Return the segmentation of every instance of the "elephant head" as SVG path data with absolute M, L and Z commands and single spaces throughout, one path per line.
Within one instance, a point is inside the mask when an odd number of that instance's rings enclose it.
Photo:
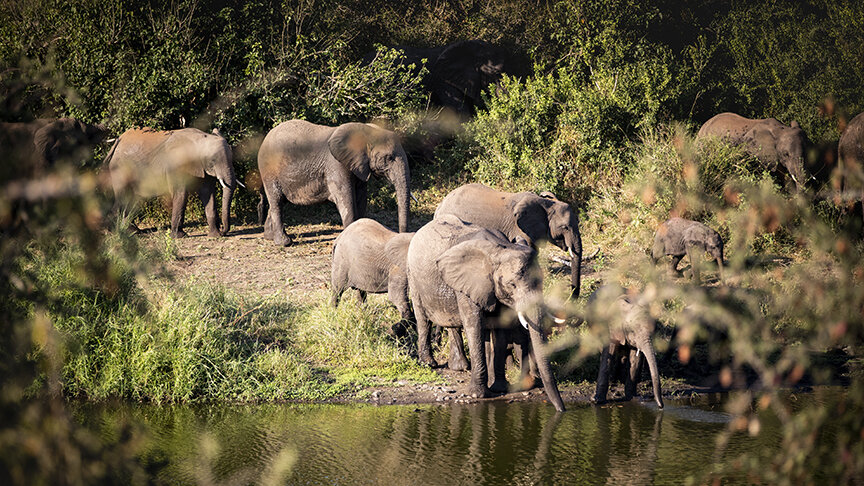
M 579 296 L 581 281 L 582 244 L 577 214 L 570 205 L 559 200 L 551 193 L 545 191 L 538 195 L 527 193 L 513 205 L 513 212 L 518 228 L 531 240 L 529 244 L 535 244 L 540 240 L 548 240 L 563 250 L 568 252 L 572 258 L 571 269 L 571 285 L 575 293 L 575 297 Z
M 373 173 L 390 181 L 395 187 L 398 209 L 399 231 L 406 232 L 408 228 L 410 189 L 410 174 L 407 156 L 400 143 L 397 134 L 371 124 L 348 123 L 340 126 L 333 132 L 328 141 L 330 152 L 339 161 L 355 176 L 362 181 L 367 181 Z
M 796 121 L 792 121 L 789 127 L 775 120 L 771 119 L 768 122 L 757 124 L 744 135 L 744 143 L 753 150 L 753 155 L 774 167 L 782 165 L 791 177 L 798 188 L 802 189 L 806 181 L 806 177 L 804 169 L 804 161 L 806 137 L 800 126 Z
M 723 277 L 724 247 L 723 241 L 719 234 L 715 231 L 702 225 L 694 225 L 684 233 L 684 239 L 685 247 L 691 247 L 703 249 L 706 252 L 717 262 L 719 271 L 719 276 L 722 281 Z M 691 265 L 696 265 L 696 262 L 691 261 Z
M 214 177 L 223 186 L 223 193 L 221 213 L 221 234 L 226 235 L 230 229 L 230 206 L 234 191 L 238 184 L 233 165 L 233 153 L 231 148 L 224 138 L 215 134 L 208 134 L 193 128 L 188 128 L 173 132 L 160 149 L 160 156 L 167 156 L 166 164 L 175 164 L 182 174 L 202 180 L 206 176 Z M 171 170 L 170 165 L 165 168 Z
M 503 234 L 482 230 L 447 250 L 435 261 L 445 283 L 455 291 L 468 297 L 473 304 L 487 312 L 492 311 L 500 303 L 514 310 L 522 324 L 529 332 L 542 382 L 549 398 L 558 411 L 563 411 L 564 407 L 546 353 L 546 339 L 541 328 L 541 320 L 543 316 L 543 301 L 541 272 L 535 260 L 535 251 L 530 247 L 508 243 Z

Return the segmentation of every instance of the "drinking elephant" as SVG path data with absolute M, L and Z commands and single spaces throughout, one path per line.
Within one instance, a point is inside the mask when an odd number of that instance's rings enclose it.
M 332 302 L 334 307 L 338 305 L 342 293 L 350 287 L 360 291 L 361 300 L 365 300 L 366 293 L 382 293 L 387 292 L 389 300 L 397 307 L 402 318 L 401 326 L 393 329 L 400 335 L 411 317 L 408 301 L 408 283 L 405 265 L 408 245 L 415 233 L 396 233 L 385 226 L 371 219 L 361 218 L 348 226 L 337 238 L 334 245 L 331 278 Z
M 280 208 L 283 198 L 294 204 L 307 205 L 329 200 L 337 205 L 344 228 L 365 215 L 367 202 L 367 182 L 373 173 L 386 178 L 394 184 L 398 206 L 399 232 L 407 232 L 409 216 L 410 175 L 407 157 L 395 133 L 370 124 L 348 123 L 335 127 L 321 126 L 301 120 L 289 120 L 272 129 L 264 139 L 258 153 L 258 166 L 264 191 L 259 205 L 263 208 L 265 193 L 269 207 L 264 227 L 264 237 L 284 246 L 290 242 L 282 226 Z
M 853 203 L 860 202 L 862 215 L 864 217 L 864 113 L 860 113 L 851 120 L 841 135 L 838 146 L 838 157 L 839 161 L 838 168 L 835 173 L 838 183 L 834 186 L 840 190 L 844 201 Z
M 660 225 L 656 231 L 652 251 L 652 258 L 655 264 L 665 255 L 672 255 L 671 268 L 672 272 L 678 274 L 678 265 L 685 254 L 689 257 L 693 271 L 693 275 L 697 282 L 699 281 L 699 261 L 697 257 L 702 253 L 708 252 L 716 261 L 718 265 L 720 279 L 723 279 L 723 240 L 716 231 L 701 223 L 676 217 L 668 220 Z
M 589 305 L 589 319 L 608 322 L 609 344 L 603 348 L 598 375 L 595 394 L 592 398 L 592 403 L 605 403 L 614 361 L 619 366 L 625 366 L 625 400 L 631 400 L 636 393 L 636 388 L 641 376 L 642 356 L 647 361 L 652 381 L 655 402 L 661 410 L 663 406 L 662 394 L 656 357 L 652 341 L 656 326 L 656 322 L 650 315 L 638 296 L 622 294 L 622 289 L 610 285 L 599 288 L 592 296 Z
M 14 178 L 36 176 L 51 168 L 61 159 L 69 159 L 77 163 L 92 157 L 92 149 L 98 144 L 104 141 L 109 132 L 106 126 L 101 124 L 89 124 L 73 118 L 45 118 L 27 122 L 16 122 L 0 123 L 0 144 L 8 160 L 15 162 L 4 169 L 9 171 L 7 180 Z
M 515 311 L 519 320 L 529 331 L 538 369 L 547 395 L 557 410 L 562 411 L 564 407 L 546 355 L 545 338 L 540 325 L 543 314 L 542 276 L 535 259 L 536 253 L 531 247 L 510 243 L 503 233 L 467 223 L 452 215 L 444 215 L 423 226 L 415 235 L 408 247 L 407 262 L 410 294 L 418 329 L 418 354 L 421 361 L 432 366 L 437 365 L 432 355 L 429 339 L 430 321 L 442 327 L 465 329 L 471 360 L 470 393 L 476 397 L 486 397 L 490 393 L 487 384 L 488 375 L 483 335 L 485 329 L 493 323 L 486 317 L 492 312 Z
M 117 140 L 104 160 L 110 171 L 111 181 L 118 203 L 122 201 L 128 204 L 134 196 L 146 198 L 169 193 L 172 199 L 171 234 L 174 238 L 185 236 L 183 229 L 187 195 L 190 188 L 197 191 L 205 211 L 210 236 L 224 236 L 230 231 L 230 206 L 233 193 L 239 183 L 234 172 L 232 150 L 224 138 L 215 133 L 209 134 L 194 128 L 166 131 L 161 131 L 146 128 L 126 130 Z M 217 219 L 215 195 L 217 180 L 223 187 L 221 222 Z
M 721 113 L 708 120 L 699 130 L 697 138 L 716 136 L 734 145 L 739 145 L 767 166 L 774 173 L 781 174 L 785 171 L 792 179 L 800 191 L 807 180 L 804 168 L 804 156 L 806 137 L 796 120 L 788 126 L 773 118 L 757 119 L 749 119 L 734 113 Z

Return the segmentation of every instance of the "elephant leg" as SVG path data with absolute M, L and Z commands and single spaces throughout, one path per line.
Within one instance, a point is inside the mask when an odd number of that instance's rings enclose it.
M 688 257 L 690 261 L 692 274 L 694 280 L 698 285 L 701 281 L 700 276 L 700 272 L 699 267 L 701 266 L 701 262 L 699 259 L 699 252 L 696 247 L 692 246 L 687 246 L 686 249 Z
M 367 207 L 368 187 L 368 183 L 355 177 L 354 184 L 354 196 L 355 218 L 358 219 L 365 217 Z
M 358 290 L 358 299 L 361 304 L 365 304 L 367 297 L 367 292 L 363 290 Z
M 490 394 L 487 385 L 488 375 L 483 338 L 483 319 L 481 309 L 466 297 L 460 295 L 457 299 L 460 317 L 468 342 L 469 351 L 472 365 L 469 389 L 469 394 L 474 398 L 487 398 Z
M 398 323 L 393 325 L 392 329 L 395 336 L 402 338 L 408 336 L 411 317 L 410 312 L 410 308 L 407 293 L 407 276 L 402 272 L 391 271 L 388 280 L 388 298 L 396 307 L 400 314 L 401 319 Z
M 171 229 L 171 233 L 172 237 L 177 238 L 185 237 L 186 235 L 182 228 L 184 224 L 185 212 L 187 200 L 187 191 L 185 187 L 180 187 L 175 190 L 172 195 L 172 206 Z
M 470 369 L 470 365 L 465 355 L 460 328 L 448 328 L 449 345 L 448 368 L 455 371 L 465 371 Z
M 338 210 L 342 221 L 343 228 L 347 227 L 357 219 L 355 205 L 354 188 L 355 184 L 352 175 L 352 179 L 340 184 L 334 181 L 328 181 L 329 200 L 336 204 Z
M 670 271 L 673 276 L 678 276 L 679 274 L 678 266 L 683 257 L 683 255 L 673 255 L 670 264 Z
M 205 181 L 200 184 L 198 188 L 198 194 L 205 211 L 208 227 L 208 236 L 213 237 L 217 237 L 221 236 L 219 229 L 219 221 L 216 209 L 216 201 L 215 197 L 216 189 L 216 183 L 214 179 L 208 177 Z
M 489 346 L 487 349 L 487 367 L 492 369 L 491 377 L 492 382 L 489 388 L 493 393 L 506 393 L 508 389 L 508 383 L 506 379 L 506 360 L 508 352 L 508 330 L 502 329 L 487 329 L 485 331 L 489 338 Z
M 417 327 L 418 337 L 417 345 L 418 349 L 418 358 L 420 362 L 428 365 L 434 368 L 439 365 L 432 355 L 430 340 L 430 328 L 431 326 L 424 309 L 423 310 L 422 302 L 416 295 L 412 295 L 412 300 Z
M 601 355 L 595 394 L 591 401 L 598 404 L 605 403 L 608 392 L 610 375 L 610 361 L 614 355 L 616 350 L 616 344 L 610 344 L 604 348 Z
M 625 400 L 630 400 L 637 395 L 637 387 L 641 374 L 642 357 L 638 349 L 632 347 L 629 351 L 629 355 L 627 360 L 629 363 L 629 368 L 628 373 L 625 379 Z
M 265 188 L 269 207 L 268 214 L 265 223 L 265 237 L 269 237 L 278 245 L 287 246 L 291 243 L 282 226 L 281 213 L 281 202 L 282 196 L 278 188 L 269 185 Z

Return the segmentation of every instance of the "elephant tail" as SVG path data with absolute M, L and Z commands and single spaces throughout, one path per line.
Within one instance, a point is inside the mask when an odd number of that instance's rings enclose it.
M 263 226 L 265 222 L 266 208 L 266 199 L 264 190 L 263 185 L 258 189 L 259 195 L 259 201 L 257 206 L 258 224 Z

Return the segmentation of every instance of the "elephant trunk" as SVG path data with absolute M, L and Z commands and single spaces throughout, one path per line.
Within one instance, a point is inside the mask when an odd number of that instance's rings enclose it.
M 221 215 L 221 224 L 222 226 L 221 233 L 226 236 L 230 230 L 230 206 L 234 191 L 238 183 L 230 157 L 226 166 L 222 171 L 217 169 L 216 176 L 223 188 L 223 193 Z
M 390 181 L 394 184 L 398 208 L 398 218 L 399 232 L 408 232 L 410 201 L 410 173 L 408 165 L 407 157 L 403 157 L 397 158 L 397 162 L 400 158 L 405 162 L 401 164 L 396 163 L 390 171 Z
M 717 257 L 717 261 L 719 272 L 719 278 L 722 283 L 723 280 L 723 261 L 722 257 Z
M 581 282 L 581 264 L 583 251 L 581 237 L 577 227 L 574 226 L 574 231 L 572 236 L 566 237 L 565 240 L 568 250 L 571 257 L 571 287 L 573 291 L 573 297 L 578 298 L 580 294 Z
M 661 410 L 664 406 L 662 399 L 662 390 L 661 390 L 659 373 L 654 348 L 650 336 L 643 339 L 639 346 L 640 349 L 643 353 L 648 363 L 651 377 L 655 402 Z
M 549 399 L 557 411 L 564 412 L 565 408 L 558 389 L 556 380 L 552 372 L 546 351 L 546 338 L 537 327 L 541 313 L 538 311 L 535 316 L 537 320 L 530 320 L 525 317 L 523 313 L 519 312 L 519 318 L 527 324 L 535 360 L 544 388 Z

